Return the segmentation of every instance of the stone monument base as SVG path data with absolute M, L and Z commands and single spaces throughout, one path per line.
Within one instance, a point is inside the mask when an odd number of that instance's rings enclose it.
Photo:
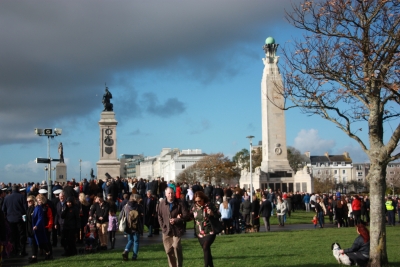
M 57 163 L 56 166 L 56 174 L 55 181 L 58 182 L 67 182 L 67 167 L 65 163 Z
M 116 178 L 114 177 L 120 176 L 120 165 L 121 163 L 117 160 L 99 160 L 97 163 L 97 179 L 106 180 L 106 173 L 108 173 L 111 177 Z
M 303 192 L 308 193 L 313 193 L 314 191 L 314 185 L 311 177 L 306 166 L 301 170 L 296 172 L 295 179 L 295 191 Z
M 258 166 L 252 174 L 252 178 L 253 190 L 262 189 L 260 190 L 265 190 L 270 188 L 274 191 L 278 190 L 278 189 L 282 192 L 303 192 L 312 193 L 314 189 L 311 177 L 307 170 L 302 170 L 298 171 L 294 177 L 289 175 L 293 175 L 285 171 L 272 173 L 267 173 L 260 170 Z M 240 183 L 240 187 L 249 190 L 251 182 L 250 173 L 244 170 L 243 170 L 241 174 Z M 280 176 L 280 174 L 285 174 L 288 176 Z

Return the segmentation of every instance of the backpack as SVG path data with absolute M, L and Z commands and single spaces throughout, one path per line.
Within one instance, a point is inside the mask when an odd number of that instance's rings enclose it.
M 139 218 L 139 214 L 137 210 L 132 210 L 127 214 L 127 218 L 126 227 L 132 230 L 136 231 L 138 228 Z

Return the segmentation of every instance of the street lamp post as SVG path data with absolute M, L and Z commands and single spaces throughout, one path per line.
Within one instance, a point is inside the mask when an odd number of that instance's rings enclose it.
M 58 128 L 53 129 L 49 128 L 43 129 L 35 128 L 35 133 L 39 136 L 47 136 L 48 140 L 48 157 L 46 161 L 38 161 L 44 159 L 36 159 L 36 163 L 47 163 L 48 165 L 48 183 L 47 181 L 48 187 L 48 199 L 51 200 L 52 196 L 52 186 L 51 169 L 52 171 L 51 165 L 51 161 L 57 161 L 60 159 L 56 159 L 52 160 L 50 156 L 50 139 L 53 139 L 54 137 L 62 134 L 62 129 Z
M 81 159 L 79 160 L 80 166 L 80 182 L 81 180 L 81 166 L 82 160 Z
M 52 167 L 53 175 L 54 178 L 56 178 L 55 172 L 56 168 L 54 167 Z
M 255 137 L 251 135 L 246 137 L 247 138 L 248 138 L 250 142 L 250 154 L 249 152 L 250 156 L 250 200 L 252 203 L 253 195 L 253 187 L 252 170 L 252 139 Z
M 45 174 L 45 181 L 47 177 L 47 175 L 48 167 L 47 166 L 44 168 Z

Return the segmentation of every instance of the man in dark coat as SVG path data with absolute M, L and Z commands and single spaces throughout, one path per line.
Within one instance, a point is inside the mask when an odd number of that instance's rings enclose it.
M 272 210 L 272 206 L 270 201 L 267 198 L 265 194 L 262 197 L 262 203 L 260 207 L 259 214 L 263 219 L 266 230 L 266 231 L 270 231 L 270 218 Z
M 158 195 L 159 182 L 159 178 L 155 179 L 151 182 L 150 189 L 152 193 L 152 194 L 157 195 Z
M 112 180 L 110 181 L 110 185 L 108 189 L 108 194 L 111 194 L 112 195 L 112 199 L 114 202 L 115 203 L 117 201 L 119 188 L 118 180 L 116 179 L 117 180 Z
M 107 245 L 108 241 L 107 230 L 109 219 L 109 206 L 107 202 L 103 200 L 103 196 L 100 192 L 96 198 L 95 202 L 92 206 L 90 210 L 90 215 L 89 220 L 93 219 L 91 218 L 96 218 L 96 225 L 98 229 L 98 233 L 101 245 L 101 249 L 106 250 L 107 250 Z
M 64 193 L 62 190 L 59 194 L 59 200 L 56 205 L 56 210 L 54 223 L 54 227 L 58 235 L 61 235 L 61 240 L 60 242 L 62 246 L 66 249 L 65 242 L 66 244 L 66 239 L 65 232 L 63 232 L 64 224 L 64 220 L 61 216 L 62 212 L 65 210 L 66 206 Z M 57 246 L 57 237 L 54 241 L 54 237 L 53 236 L 53 246 Z M 65 255 L 69 254 L 65 250 L 64 255 Z
M 219 195 L 221 200 L 224 196 L 224 192 L 222 188 L 221 188 L 219 184 L 217 184 L 214 188 L 213 193 L 214 199 L 216 195 Z
M 233 192 L 232 190 L 229 186 L 225 188 L 224 192 L 224 196 L 226 196 L 228 200 L 232 198 Z
M 205 185 L 204 192 L 205 194 L 209 199 L 211 202 L 213 199 L 213 191 L 214 189 L 212 185 L 210 184 L 212 183 L 208 183 L 206 187 Z
M 13 245 L 14 249 L 13 253 L 15 254 L 19 253 L 20 256 L 27 256 L 26 249 L 27 234 L 26 231 L 26 224 L 22 216 L 26 215 L 27 205 L 26 199 L 23 195 L 19 193 L 19 187 L 16 185 L 12 185 L 12 193 L 5 197 L 3 204 L 2 209 L 9 223 L 11 230 L 11 236 L 12 234 L 11 242 Z
M 153 235 L 153 229 L 154 223 L 157 218 L 156 207 L 157 201 L 152 194 L 152 190 L 148 190 L 144 199 L 144 223 L 148 228 L 148 233 L 149 233 L 148 237 L 152 237 Z
M 84 196 L 89 195 L 89 184 L 86 178 L 84 178 L 82 188 L 82 192 L 86 195 Z
M 241 205 L 240 195 L 237 195 L 235 193 L 229 201 L 232 211 L 232 220 L 234 224 L 234 228 L 232 228 L 232 235 L 235 230 L 236 233 L 240 233 L 240 227 L 239 223 L 240 213 L 240 203 Z
M 146 192 L 146 185 L 143 180 L 143 178 L 140 178 L 137 184 L 138 193 L 142 198 L 143 199 L 145 198 Z
M 74 189 L 72 182 L 69 182 L 63 189 L 65 199 L 68 199 L 70 197 L 74 197 L 75 199 L 78 198 L 78 194 Z
M 165 196 L 165 190 L 167 187 L 167 183 L 165 182 L 163 177 L 162 177 L 160 182 L 159 185 L 159 196 L 160 198 L 164 198 Z M 152 193 L 155 194 L 155 192 Z
M 183 255 L 181 242 L 181 238 L 184 234 L 184 222 L 188 220 L 190 216 L 189 212 L 186 207 L 181 200 L 175 198 L 175 194 L 172 188 L 167 188 L 165 191 L 165 200 L 161 201 L 158 208 L 158 219 L 163 235 L 163 240 L 164 248 L 168 258 L 169 266 L 183 267 Z

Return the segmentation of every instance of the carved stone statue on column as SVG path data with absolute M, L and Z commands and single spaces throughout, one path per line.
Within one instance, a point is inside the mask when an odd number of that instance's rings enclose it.
M 104 106 L 104 110 L 102 111 L 113 111 L 113 105 L 110 101 L 111 97 L 112 99 L 112 95 L 111 93 L 108 89 L 108 87 L 105 88 L 105 93 L 104 93 L 102 102 Z
M 60 162 L 59 160 L 60 163 L 64 163 L 63 148 L 62 142 L 60 142 L 58 148 L 59 158 Z

